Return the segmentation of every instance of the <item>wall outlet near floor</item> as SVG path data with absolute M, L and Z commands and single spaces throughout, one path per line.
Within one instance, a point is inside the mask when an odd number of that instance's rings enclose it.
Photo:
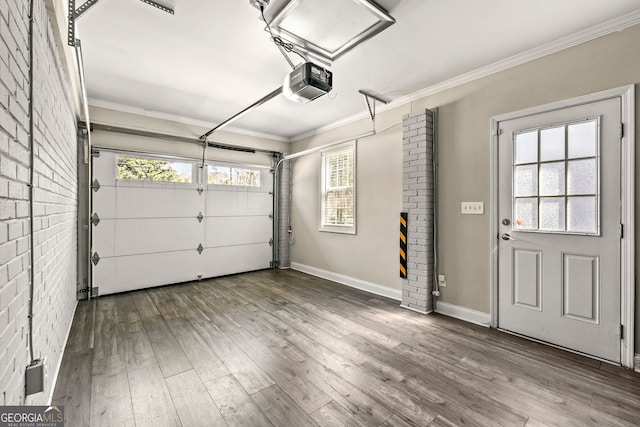
M 484 202 L 461 202 L 461 213 L 465 215 L 484 215 Z
M 446 287 L 446 279 L 445 275 L 441 275 L 443 274 L 439 275 L 438 276 L 438 286 L 441 287 Z

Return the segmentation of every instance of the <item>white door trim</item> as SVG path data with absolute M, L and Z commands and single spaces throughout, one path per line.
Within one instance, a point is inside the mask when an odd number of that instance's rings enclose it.
M 498 225 L 499 221 L 498 202 L 498 126 L 499 122 L 562 109 L 599 101 L 620 97 L 622 102 L 621 118 L 624 132 L 621 144 L 621 172 L 622 176 L 621 189 L 621 220 L 624 227 L 624 237 L 621 241 L 621 324 L 624 328 L 621 343 L 621 366 L 634 368 L 635 286 L 634 280 L 635 274 L 635 157 L 635 85 L 630 85 L 604 91 L 492 117 L 490 123 L 490 199 L 489 207 L 490 227 L 490 304 L 491 326 L 495 328 L 498 324 Z

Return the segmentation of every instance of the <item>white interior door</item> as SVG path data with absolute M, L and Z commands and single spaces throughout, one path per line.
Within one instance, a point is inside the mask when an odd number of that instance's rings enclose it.
M 612 99 L 506 121 L 499 122 L 499 186 L 498 327 L 504 329 L 614 362 L 620 363 L 620 243 L 621 193 L 620 144 L 621 98 Z

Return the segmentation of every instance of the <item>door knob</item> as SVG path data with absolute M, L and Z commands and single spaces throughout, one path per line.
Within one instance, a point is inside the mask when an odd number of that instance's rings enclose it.
M 511 240 L 517 240 L 511 236 L 507 233 L 505 233 L 501 235 L 501 238 L 506 241 Z

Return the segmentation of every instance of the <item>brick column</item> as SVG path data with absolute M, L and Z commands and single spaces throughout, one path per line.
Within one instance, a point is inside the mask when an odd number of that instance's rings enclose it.
M 279 268 L 290 268 L 290 239 L 289 230 L 290 202 L 291 170 L 290 165 L 291 161 L 284 161 L 280 168 L 280 180 L 278 189 L 279 193 L 278 207 L 279 235 L 278 233 L 279 251 Z M 283 156 L 288 154 L 288 152 L 284 152 Z
M 433 311 L 433 302 L 431 293 L 433 289 L 433 228 L 434 198 L 433 155 L 434 131 L 433 121 L 434 116 L 432 111 L 426 110 L 416 114 L 404 115 L 403 120 L 403 212 L 408 212 L 407 237 L 407 279 L 403 279 L 402 290 L 402 306 L 423 313 L 427 313 Z

